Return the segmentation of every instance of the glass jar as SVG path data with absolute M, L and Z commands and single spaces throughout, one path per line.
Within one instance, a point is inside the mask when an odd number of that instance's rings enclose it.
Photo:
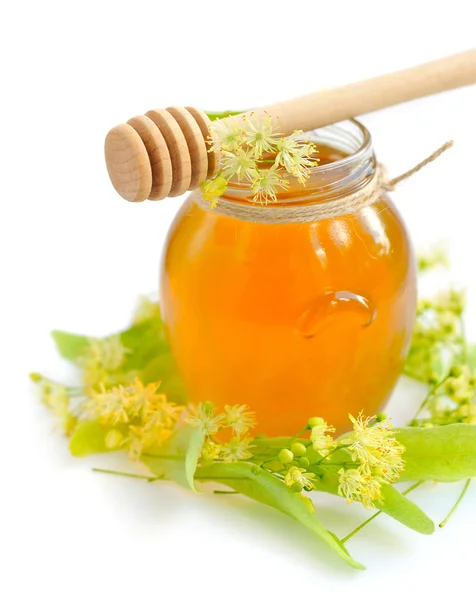
M 372 415 L 383 408 L 400 374 L 411 337 L 415 314 L 415 272 L 414 259 L 407 233 L 396 208 L 385 193 L 379 200 L 350 214 L 308 222 L 250 222 L 203 207 L 194 191 L 185 201 L 171 226 L 162 262 L 160 290 L 162 310 L 170 344 L 192 402 L 211 401 L 221 408 L 225 405 L 246 404 L 256 413 L 259 432 L 271 435 L 292 435 L 303 427 L 311 416 L 322 416 L 340 432 L 348 427 L 348 413 Z M 305 187 L 296 182 L 279 195 L 275 207 L 322 206 L 365 187 L 375 173 L 376 163 L 369 132 L 358 121 L 347 121 L 308 133 L 320 150 L 320 164 L 313 168 Z M 231 183 L 221 201 L 231 213 L 234 207 L 249 203 L 252 193 L 246 183 Z

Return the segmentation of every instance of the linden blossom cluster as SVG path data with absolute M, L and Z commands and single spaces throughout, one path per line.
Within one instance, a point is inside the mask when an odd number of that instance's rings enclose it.
M 91 340 L 91 347 L 83 364 L 85 382 L 95 381 L 94 386 L 87 385 L 83 388 L 69 388 L 36 374 L 31 378 L 42 386 L 42 402 L 53 412 L 66 435 L 71 435 L 78 424 L 87 421 L 97 421 L 106 429 L 105 445 L 108 450 L 122 449 L 127 450 L 131 459 L 137 460 L 150 449 L 161 445 L 179 429 L 187 424 L 202 425 L 207 440 L 202 449 L 202 458 L 229 462 L 251 458 L 251 439 L 245 436 L 248 430 L 255 425 L 253 413 L 247 411 L 246 405 L 225 406 L 224 413 L 215 416 L 215 408 L 211 403 L 183 406 L 168 401 L 166 394 L 159 393 L 161 382 L 153 382 L 146 385 L 137 377 L 127 385 L 115 385 L 107 387 L 108 374 L 119 367 L 126 352 L 118 336 L 103 340 Z M 212 436 L 228 427 L 233 435 L 228 442 L 221 444 L 214 442 Z M 100 382 L 96 379 L 99 373 L 103 378 Z
M 405 449 L 395 438 L 391 423 L 384 415 L 373 417 L 365 417 L 361 414 L 356 418 L 349 414 L 354 429 L 346 438 L 336 440 L 329 434 L 336 431 L 321 418 L 313 418 L 309 420 L 310 437 L 309 441 L 302 440 L 294 442 L 289 448 L 282 448 L 276 458 L 285 466 L 284 473 L 284 483 L 294 491 L 315 489 L 316 467 L 321 467 L 329 470 L 336 469 L 338 476 L 338 494 L 346 498 L 348 502 L 359 501 L 367 508 L 374 508 L 376 502 L 382 502 L 381 487 L 383 483 L 393 483 L 398 480 L 404 467 L 402 456 Z M 323 458 L 316 461 L 315 457 L 316 453 Z M 283 474 L 283 470 L 278 470 L 276 474 Z M 335 460 L 331 461 L 332 454 Z
M 216 207 L 219 197 L 223 195 L 231 178 L 235 177 L 240 181 L 244 180 L 248 182 L 254 195 L 253 203 L 266 204 L 277 201 L 277 190 L 288 188 L 288 183 L 284 176 L 287 173 L 297 178 L 300 183 L 304 184 L 308 178 L 312 167 L 317 165 L 318 160 L 311 158 L 317 151 L 313 143 L 302 139 L 303 131 L 296 131 L 287 138 L 276 132 L 272 125 L 270 116 L 260 122 L 251 115 L 224 120 L 218 119 L 211 124 L 210 152 L 220 152 L 222 159 L 221 169 L 213 179 L 206 180 L 201 187 L 203 197 L 212 208 Z

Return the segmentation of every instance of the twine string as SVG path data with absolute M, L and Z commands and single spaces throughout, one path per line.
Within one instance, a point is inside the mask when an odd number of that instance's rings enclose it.
M 453 141 L 448 141 L 426 158 L 411 169 L 389 180 L 382 165 L 378 164 L 373 176 L 366 185 L 357 191 L 346 195 L 340 198 L 319 204 L 313 204 L 301 206 L 262 206 L 250 203 L 241 203 L 220 199 L 216 208 L 211 209 L 198 190 L 192 194 L 192 198 L 202 209 L 211 210 L 217 214 L 250 222 L 263 223 L 302 223 L 323 220 L 354 213 L 361 209 L 378 201 L 385 192 L 394 190 L 397 185 L 412 176 L 453 146 Z
M 442 154 L 453 146 L 454 142 L 451 140 L 444 144 L 429 156 L 419 163 L 416 166 L 400 175 L 390 180 L 384 185 L 384 189 L 390 191 L 394 190 L 397 185 L 402 181 L 410 177 L 435 160 Z

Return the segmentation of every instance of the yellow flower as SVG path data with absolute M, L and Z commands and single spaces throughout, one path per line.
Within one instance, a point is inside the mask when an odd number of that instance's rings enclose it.
M 187 422 L 191 425 L 196 427 L 201 426 L 205 436 L 214 436 L 221 428 L 224 419 L 224 415 L 219 415 L 215 416 L 215 406 L 210 402 L 200 403 L 195 409 L 194 407 L 195 413 L 188 417 Z
M 335 428 L 331 427 L 322 419 L 322 423 L 313 427 L 312 428 L 310 437 L 312 444 L 313 448 L 322 456 L 326 456 L 333 447 L 335 447 L 335 443 L 334 438 L 327 434 L 335 432 Z
M 77 424 L 77 419 L 70 410 L 70 397 L 67 388 L 61 385 L 43 379 L 40 375 L 34 374 L 37 378 L 33 380 L 42 385 L 42 390 L 41 401 L 53 414 L 56 417 L 59 428 L 62 429 L 63 433 L 68 436 L 72 434 Z
M 103 339 L 90 338 L 86 360 L 90 360 L 95 363 L 98 364 L 107 371 L 116 371 L 122 364 L 126 355 L 131 351 L 122 344 L 121 338 L 118 335 Z
M 250 148 L 253 156 L 260 159 L 265 152 L 271 152 L 275 150 L 278 137 L 278 134 L 274 132 L 274 129 L 271 123 L 271 117 L 269 116 L 260 120 L 247 117 L 243 119 L 244 138 L 246 143 Z
M 228 182 L 222 175 L 216 175 L 218 176 L 211 180 L 205 180 L 201 185 L 201 191 L 203 199 L 209 203 L 211 208 L 216 208 L 219 197 L 223 195 L 227 188 Z
M 291 466 L 286 474 L 284 480 L 284 482 L 288 487 L 295 488 L 297 492 L 299 486 L 302 489 L 310 490 L 314 488 L 314 484 L 311 480 L 315 478 L 315 474 L 306 472 L 306 469 L 297 467 L 295 466 Z
M 244 133 L 239 120 L 237 119 L 218 119 L 213 121 L 210 127 L 210 134 L 211 140 L 209 152 L 222 151 L 220 150 L 234 151 L 239 149 L 245 142 Z
M 225 463 L 226 462 L 231 462 L 245 460 L 252 457 L 251 447 L 252 449 L 251 439 L 247 437 L 241 438 L 236 436 L 231 438 L 228 442 L 221 447 L 221 455 Z
M 258 171 L 256 177 L 252 183 L 252 190 L 254 194 L 253 202 L 266 205 L 270 202 L 277 203 L 277 192 L 278 188 L 287 189 L 289 184 L 278 172 L 275 164 L 270 169 Z
M 296 177 L 303 185 L 308 178 L 310 173 L 310 168 L 317 165 L 317 161 L 310 158 L 310 156 L 317 151 L 313 143 L 306 143 L 298 139 L 303 133 L 302 131 L 296 131 L 290 136 L 281 138 L 277 143 L 277 152 L 275 164 L 283 166 L 288 172 Z
M 239 181 L 246 179 L 251 182 L 254 181 L 257 175 L 257 166 L 252 154 L 250 151 L 246 151 L 240 148 L 234 152 L 223 151 L 222 173 L 224 178 L 228 180 L 235 176 L 236 176 Z
M 83 411 L 92 419 L 99 418 L 105 424 L 116 425 L 120 423 L 129 423 L 129 416 L 126 409 L 124 393 L 124 388 L 120 386 L 107 390 L 104 384 L 100 382 L 99 387 L 99 391 L 93 390 L 89 391 L 90 397 L 83 405 Z
M 239 436 L 244 434 L 251 428 L 255 426 L 256 422 L 254 417 L 255 413 L 247 410 L 249 406 L 245 405 L 235 405 L 233 406 L 225 405 L 225 426 L 231 427 L 234 433 Z
M 109 373 L 116 372 L 123 363 L 125 356 L 131 351 L 122 344 L 120 337 L 118 335 L 103 339 L 91 338 L 81 363 L 83 370 L 83 378 L 86 389 L 97 388 L 99 384 L 109 381 Z
M 366 483 L 363 487 L 361 491 L 361 502 L 365 508 L 370 509 L 375 508 L 375 503 L 377 502 L 381 503 L 383 500 L 381 490 L 381 482 L 377 479 L 371 477 L 366 479 Z
M 362 472 L 369 476 L 373 473 L 378 473 L 385 481 L 392 482 L 396 480 L 403 469 L 404 462 L 401 456 L 406 448 L 396 440 L 391 422 L 387 419 L 375 423 L 375 417 L 364 417 L 361 412 L 356 419 L 350 414 L 349 417 L 353 424 L 353 432 L 348 438 L 340 440 L 340 444 L 347 445 L 353 460 L 361 463 Z
M 220 457 L 221 450 L 221 446 L 211 441 L 208 441 L 203 444 L 201 451 L 201 457 L 204 461 L 209 462 L 215 460 Z
M 361 497 L 362 490 L 365 485 L 366 481 L 364 477 L 359 469 L 347 469 L 341 468 L 338 472 L 339 476 L 338 495 L 346 498 L 349 503 L 353 501 L 361 501 Z

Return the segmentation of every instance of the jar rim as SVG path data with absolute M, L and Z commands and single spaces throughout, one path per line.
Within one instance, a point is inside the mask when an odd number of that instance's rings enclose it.
M 348 165 L 355 161 L 357 162 L 369 155 L 372 151 L 372 138 L 369 130 L 357 119 L 352 118 L 339 122 L 320 128 L 315 129 L 305 133 L 307 135 L 323 131 L 329 128 L 337 128 L 342 125 L 351 123 L 356 126 L 356 127 L 362 135 L 362 139 L 356 149 L 343 158 L 338 159 L 325 165 L 317 165 L 311 168 L 311 173 L 316 172 L 322 173 L 326 171 L 330 172 L 330 171 L 339 169 Z

